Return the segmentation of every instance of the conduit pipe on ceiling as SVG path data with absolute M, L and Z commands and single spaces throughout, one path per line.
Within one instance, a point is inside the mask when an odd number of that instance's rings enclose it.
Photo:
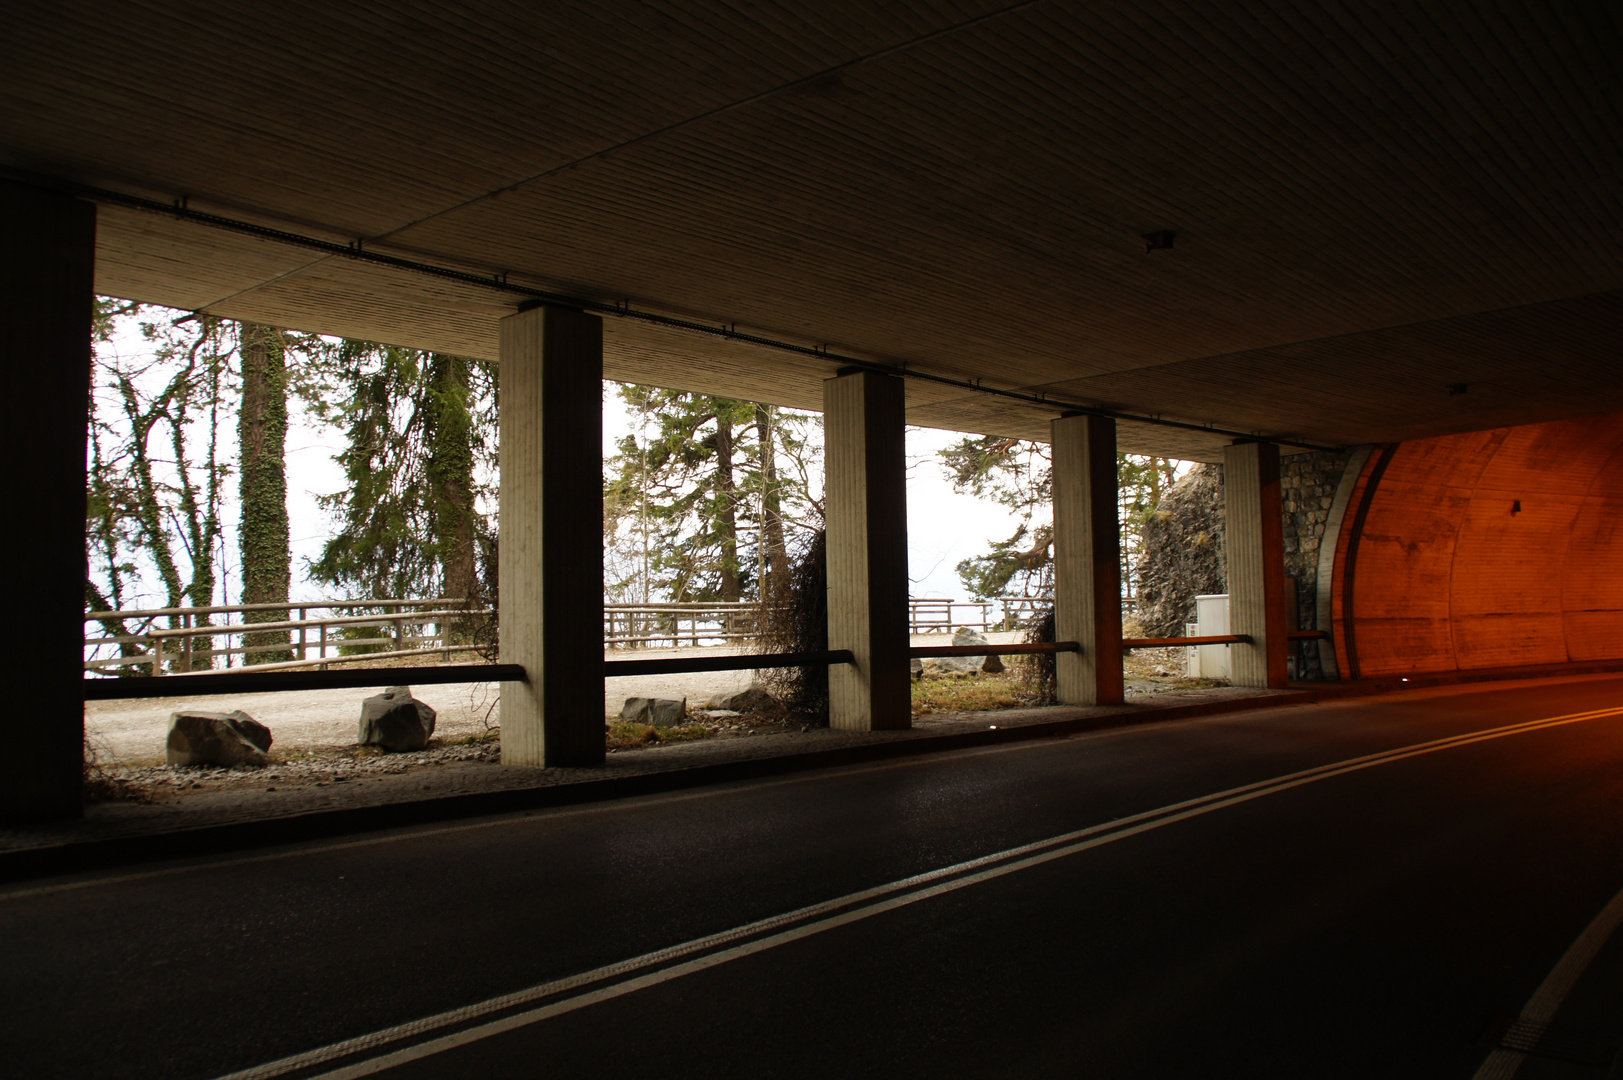
M 887 364 L 834 353 L 821 346 L 810 346 L 737 331 L 736 324 L 718 326 L 633 308 L 628 303 L 605 303 L 508 282 L 506 273 L 488 276 L 412 260 L 367 249 L 363 239 L 341 243 L 191 209 L 183 197 L 171 204 L 125 193 L 70 182 L 50 180 L 7 170 L 18 183 L 102 203 L 127 207 L 319 252 L 490 289 L 525 298 L 530 304 L 552 304 L 730 340 L 827 361 L 834 366 L 887 374 L 1019 402 L 1057 413 L 1101 416 L 1121 421 L 1229 437 L 1244 441 L 1266 440 L 1307 450 L 1326 451 L 1334 447 L 1152 416 L 1107 409 L 1037 393 L 986 386 L 983 382 L 933 374 L 900 364 Z

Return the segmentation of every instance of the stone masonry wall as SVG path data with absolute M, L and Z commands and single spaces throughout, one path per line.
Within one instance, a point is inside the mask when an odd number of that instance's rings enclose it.
M 1200 465 L 1180 479 L 1142 528 L 1143 555 L 1138 570 L 1139 618 L 1142 632 L 1149 636 L 1178 636 L 1194 617 L 1194 595 L 1225 592 L 1224 505 L 1221 465 Z M 1296 582 L 1298 629 L 1315 629 L 1318 561 L 1333 498 L 1352 451 L 1324 451 L 1281 457 L 1281 488 L 1285 573 Z M 1323 677 L 1316 643 L 1296 643 L 1291 649 L 1298 679 L 1315 680 Z
M 1315 629 L 1317 625 L 1316 601 L 1318 560 L 1335 491 L 1350 457 L 1351 451 L 1324 451 L 1286 456 L 1281 458 L 1281 493 L 1283 508 L 1284 559 L 1287 577 L 1295 579 L 1298 599 L 1298 629 Z M 1304 648 L 1296 642 L 1289 655 L 1296 657 L 1296 678 L 1314 680 L 1323 678 L 1316 645 Z

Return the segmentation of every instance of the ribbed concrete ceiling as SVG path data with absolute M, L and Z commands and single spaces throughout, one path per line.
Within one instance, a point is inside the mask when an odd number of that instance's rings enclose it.
M 1623 410 L 1623 255 L 1619 252 L 1623 35 L 1612 3 L 1027 3 L 278 3 L 98 3 L 81 0 L 9 10 L 0 85 L 0 162 L 27 175 L 114 189 L 455 268 L 832 349 L 853 356 L 1172 419 L 1331 444 L 1377 441 Z M 489 357 L 514 297 L 107 205 L 102 212 L 97 287 L 108 293 L 304 329 Z M 814 407 L 833 364 L 609 317 L 606 364 L 609 376 Z M 1040 438 L 1053 411 L 915 382 L 909 418 L 920 424 Z M 1210 460 L 1226 438 L 1129 424 L 1124 445 Z M 1174 249 L 1146 254 L 1144 233 L 1175 231 Z

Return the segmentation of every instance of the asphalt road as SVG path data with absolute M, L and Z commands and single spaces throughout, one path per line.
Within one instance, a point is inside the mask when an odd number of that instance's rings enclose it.
M 1603 678 L 1439 690 L 1102 732 L 570 810 L 542 812 L 0 890 L 0 1039 L 9 1076 L 208 1078 L 250 1069 L 253 1076 L 518 1077 L 1471 1077 L 1584 930 L 1623 888 L 1623 680 Z M 1585 968 L 1520 1077 L 1606 1077 L 1623 1030 L 1623 944 L 1612 943 Z

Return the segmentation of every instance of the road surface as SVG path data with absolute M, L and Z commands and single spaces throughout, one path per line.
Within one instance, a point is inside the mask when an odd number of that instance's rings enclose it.
M 389 1077 L 1342 1077 L 1607 1076 L 1623 1024 L 1623 946 L 1589 927 L 1623 889 L 1623 679 L 1593 678 L 1453 688 L 1108 731 L 586 807 L 477 821 L 0 889 L 5 1006 L 0 1019 L 9 1075 L 24 1077 L 384 1076 Z M 1537 1055 L 1489 1054 L 1520 1037 Z

